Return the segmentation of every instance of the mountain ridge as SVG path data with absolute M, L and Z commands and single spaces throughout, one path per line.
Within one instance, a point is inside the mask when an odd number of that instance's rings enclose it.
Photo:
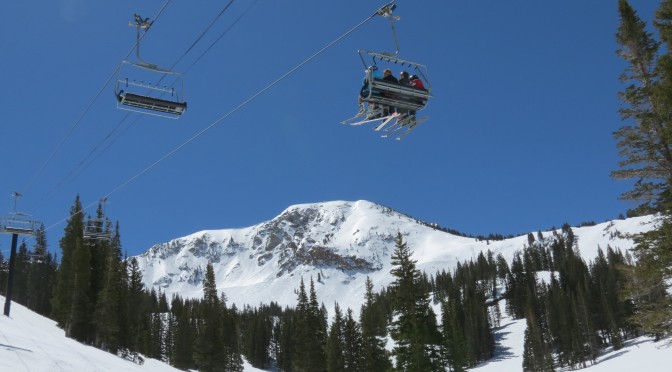
M 177 294 L 183 297 L 201 297 L 201 284 L 207 262 L 213 263 L 218 290 L 224 292 L 229 300 L 239 306 L 273 302 L 292 307 L 297 302 L 295 293 L 301 278 L 317 280 L 316 290 L 320 301 L 330 305 L 337 301 L 343 308 L 350 307 L 357 312 L 364 295 L 364 283 L 367 276 L 371 278 L 376 291 L 388 286 L 393 280 L 389 273 L 396 234 L 400 232 L 413 252 L 418 268 L 431 275 L 442 270 L 451 271 L 458 263 L 473 259 L 481 252 L 490 250 L 496 255 L 501 253 L 509 263 L 516 250 L 521 250 L 528 243 L 526 234 L 498 241 L 484 241 L 477 238 L 455 235 L 387 207 L 364 200 L 354 201 L 335 201 L 294 205 L 287 208 L 273 219 L 248 227 L 234 229 L 204 230 L 154 246 L 137 258 L 147 288 L 156 288 L 170 296 Z M 649 216 L 625 220 L 615 220 L 596 225 L 574 228 L 584 259 L 590 260 L 595 257 L 598 247 L 605 249 L 608 244 L 614 248 L 629 249 L 633 243 L 622 234 L 648 230 L 653 219 Z

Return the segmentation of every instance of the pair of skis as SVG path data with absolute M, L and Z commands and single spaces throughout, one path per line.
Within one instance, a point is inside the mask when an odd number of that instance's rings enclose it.
M 428 117 L 416 118 L 415 116 L 403 115 L 396 113 L 390 115 L 371 118 L 367 118 L 362 120 L 356 121 L 356 119 L 360 118 L 366 114 L 366 111 L 360 110 L 357 115 L 340 123 L 344 124 L 348 124 L 353 126 L 357 126 L 372 122 L 380 121 L 380 124 L 374 127 L 374 131 L 381 131 L 388 132 L 384 134 L 381 137 L 385 138 L 394 136 L 395 132 L 400 134 L 395 139 L 400 140 L 411 132 L 416 127 L 426 121 Z M 388 126 L 388 124 L 396 120 L 393 124 Z
M 396 140 L 400 140 L 407 135 L 412 131 L 419 125 L 425 122 L 429 118 L 425 117 L 418 118 L 414 116 L 404 116 L 406 117 L 399 118 L 396 122 L 389 126 L 383 129 L 386 133 L 380 137 L 386 138 L 395 136 L 397 133 Z M 380 125 L 373 130 L 380 131 L 386 125 Z

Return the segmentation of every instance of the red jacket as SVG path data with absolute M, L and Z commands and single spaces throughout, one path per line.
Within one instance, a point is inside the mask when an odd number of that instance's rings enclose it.
M 420 79 L 415 79 L 411 80 L 411 86 L 416 87 L 414 88 L 424 89 L 424 85 Z

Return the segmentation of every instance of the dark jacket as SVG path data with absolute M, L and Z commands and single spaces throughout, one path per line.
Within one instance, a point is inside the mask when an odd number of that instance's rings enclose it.
M 388 75 L 388 76 L 383 77 L 383 80 L 394 83 L 399 83 L 398 79 L 392 75 Z

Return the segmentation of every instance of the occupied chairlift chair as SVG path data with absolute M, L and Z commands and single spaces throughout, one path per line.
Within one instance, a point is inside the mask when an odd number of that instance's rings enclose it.
M 366 70 L 366 83 L 369 85 L 368 94 L 362 97 L 364 102 L 392 106 L 402 110 L 417 111 L 424 109 L 431 95 L 431 85 L 427 76 L 427 66 L 418 63 L 398 58 L 400 50 L 394 22 L 400 17 L 392 15 L 397 6 L 392 2 L 378 10 L 377 14 L 384 17 L 388 18 L 392 31 L 396 49 L 395 53 L 385 52 L 377 52 L 365 50 L 357 50 Z M 374 77 L 373 72 L 370 66 L 377 66 L 377 60 L 395 64 L 399 64 L 413 70 L 422 78 L 425 88 L 421 89 L 405 85 L 397 84 Z M 365 55 L 371 58 L 371 64 L 367 64 Z
M 361 93 L 362 102 L 366 103 L 366 107 L 362 106 L 359 113 L 354 117 L 343 122 L 344 124 L 359 125 L 376 119 L 374 107 L 381 106 L 395 107 L 399 113 L 408 113 L 405 118 L 401 118 L 385 129 L 389 130 L 395 128 L 394 132 L 405 127 L 411 129 L 427 118 L 415 119 L 415 113 L 425 108 L 431 95 L 431 85 L 428 78 L 427 67 L 421 64 L 399 58 L 399 44 L 393 21 L 401 19 L 393 14 L 396 6 L 393 1 L 376 11 L 378 15 L 385 17 L 389 19 L 394 39 L 396 49 L 395 53 L 387 52 L 377 52 L 366 50 L 357 50 L 365 69 L 365 88 Z M 414 87 L 391 82 L 375 77 L 373 73 L 373 67 L 378 68 L 379 61 L 389 64 L 400 65 L 412 75 L 418 75 L 424 83 L 424 89 Z M 388 117 L 379 118 L 384 120 L 382 124 L 377 126 L 374 130 L 380 130 L 394 118 Z M 353 119 L 366 115 L 367 119 L 352 123 Z
M 128 24 L 136 27 L 136 55 L 138 62 L 123 61 L 118 69 L 115 87 L 115 95 L 117 99 L 117 105 L 119 109 L 177 119 L 185 112 L 188 104 L 184 100 L 184 83 L 182 75 L 177 72 L 160 68 L 156 65 L 145 62 L 140 56 L 140 30 L 147 30 L 151 25 L 150 19 L 144 19 L 136 14 L 134 22 Z M 158 85 L 166 75 L 177 76 L 175 86 L 171 87 Z M 139 76 L 143 79 L 135 79 L 124 76 L 126 74 Z M 156 79 L 157 74 L 163 75 L 160 79 Z M 163 98 L 169 94 L 170 98 Z
M 377 104 L 395 107 L 401 111 L 419 111 L 425 108 L 431 95 L 430 92 L 430 86 L 425 74 L 420 70 L 426 66 L 379 53 L 364 51 L 359 51 L 360 54 L 365 53 L 372 57 L 375 64 L 375 59 L 392 62 L 396 64 L 399 63 L 403 66 L 408 66 L 414 68 L 423 78 L 425 88 L 423 89 L 391 82 L 378 78 L 374 78 L 372 68 L 366 68 L 366 82 L 368 86 L 367 94 L 362 97 L 364 102 L 371 104 Z

